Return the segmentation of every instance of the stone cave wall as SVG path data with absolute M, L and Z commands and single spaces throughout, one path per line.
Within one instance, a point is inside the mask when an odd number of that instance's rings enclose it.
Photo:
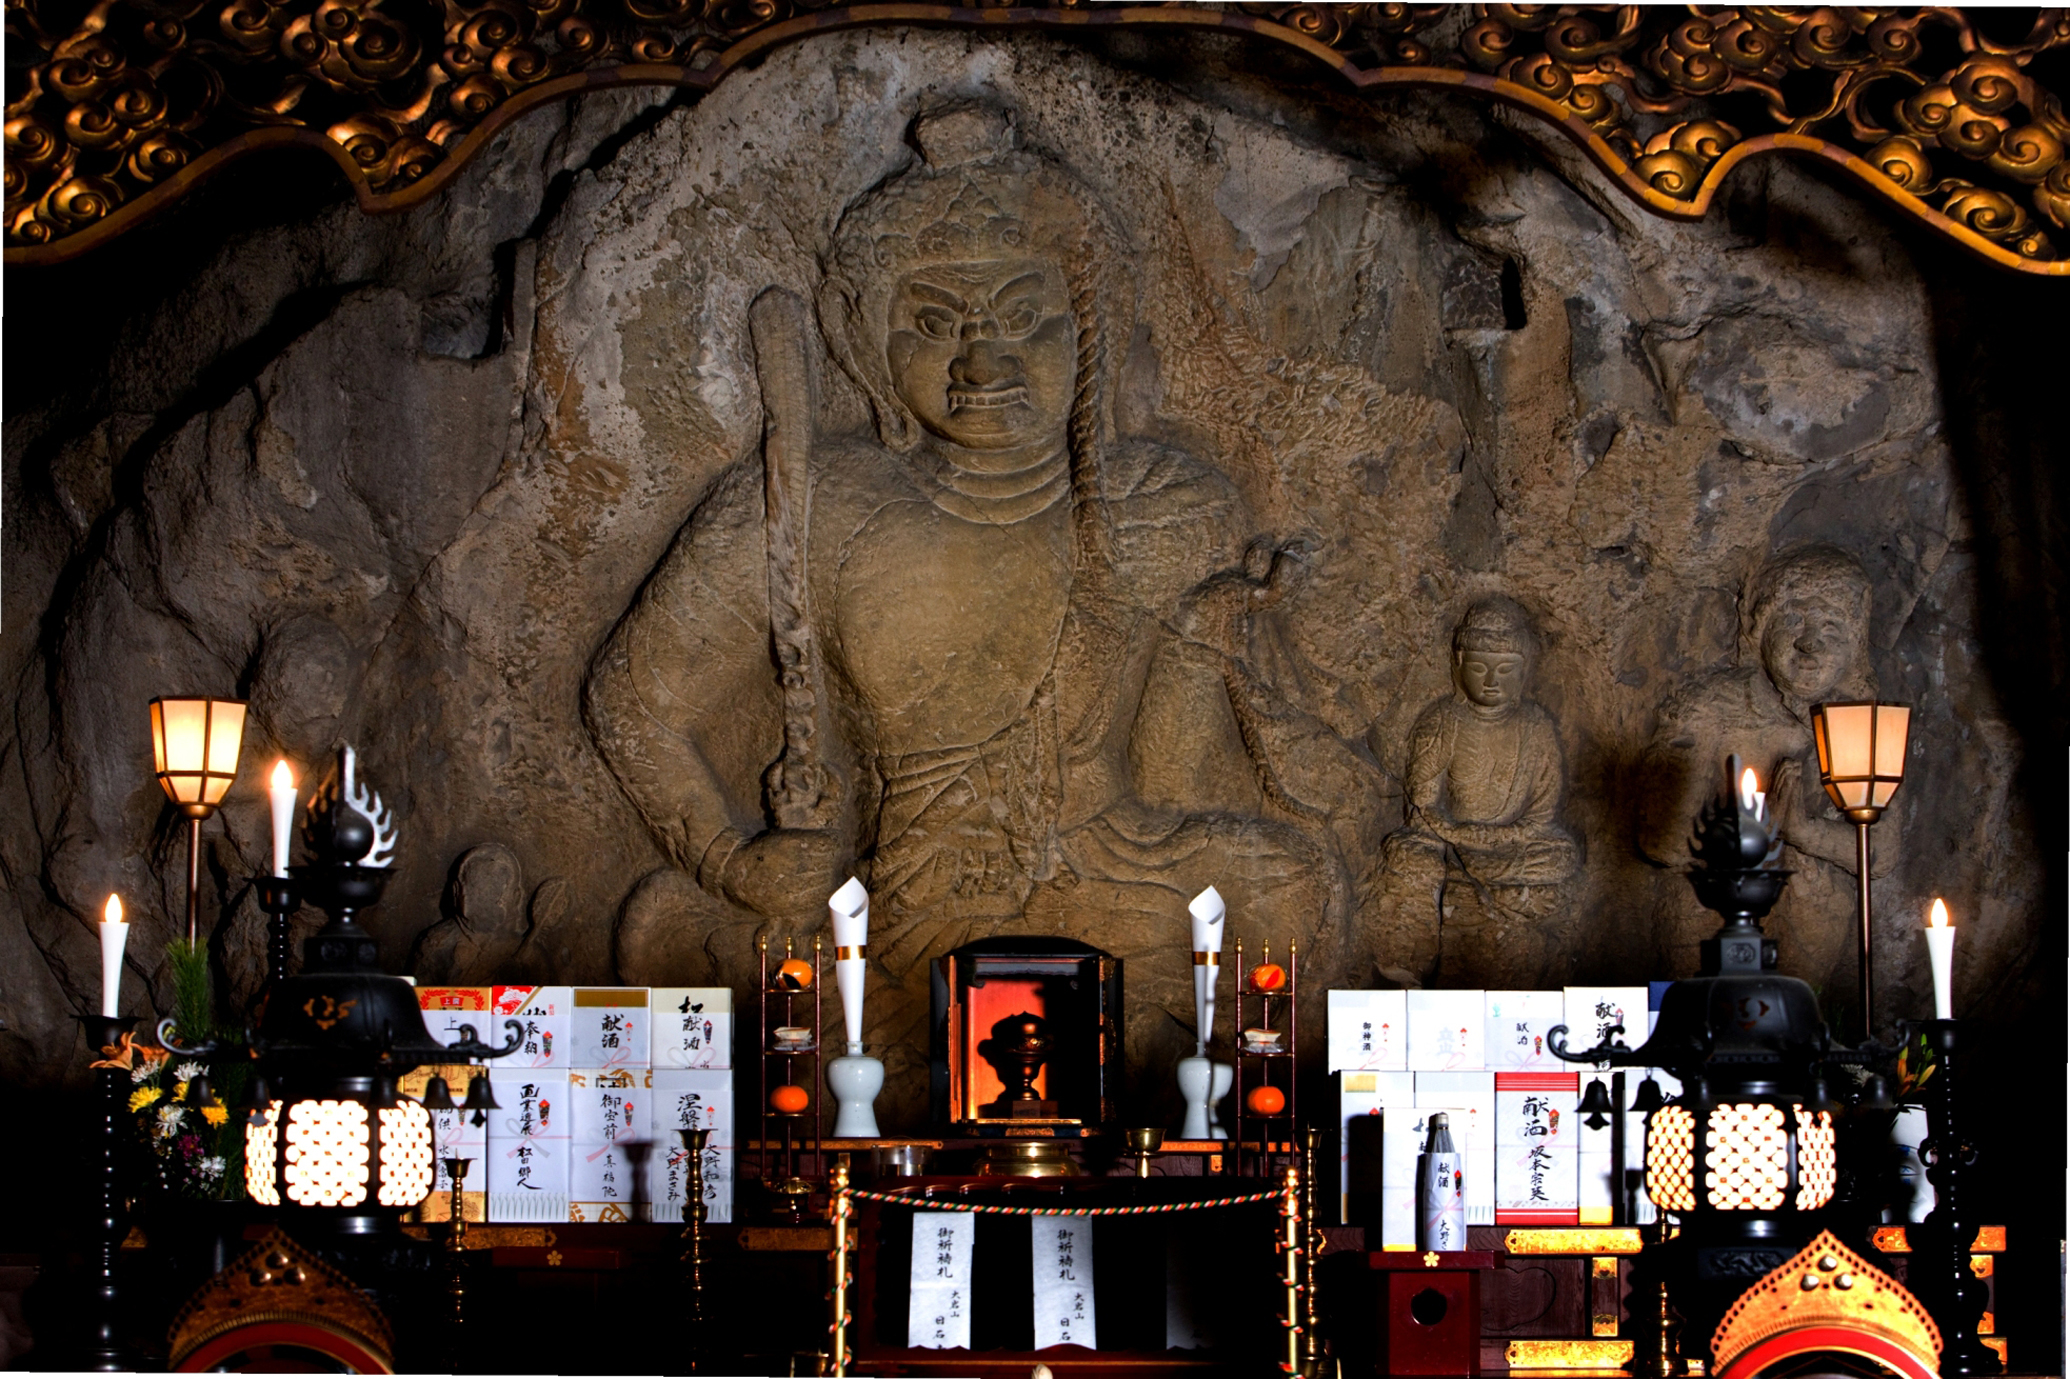
M 833 844 L 778 854 L 760 881 L 734 874 L 697 819 L 718 810 L 749 843 L 766 824 L 763 776 L 782 744 L 759 499 L 767 365 L 749 335 L 750 304 L 772 285 L 808 304 L 814 581 L 842 579 L 883 496 L 838 497 L 851 472 L 907 482 L 870 383 L 824 294 L 838 239 L 873 187 L 916 176 L 915 116 L 975 101 L 1110 235 L 1099 408 L 1116 578 L 1103 614 L 1062 581 L 1066 628 L 1130 622 L 1109 704 L 1095 651 L 1050 675 L 1064 747 L 1036 745 L 1054 790 L 958 762 L 974 814 L 939 820 L 943 838 L 991 813 L 1006 841 L 929 844 L 930 885 L 883 909 L 871 1038 L 892 1044 L 891 1122 L 918 1120 L 926 957 L 981 932 L 1067 932 L 1127 956 L 1135 1059 L 1160 1067 L 1185 1037 L 1185 896 L 1221 881 L 1246 942 L 1302 940 L 1309 984 L 1543 985 L 1686 975 L 1703 931 L 1676 852 L 1726 750 L 1742 749 L 1774 785 L 1797 873 L 1770 929 L 1840 1023 L 1853 995 L 1851 842 L 1804 772 L 1803 694 L 1914 703 L 1912 779 L 1875 835 L 1886 1010 L 1929 1008 L 1918 916 L 1935 893 L 1958 908 L 1958 1003 L 2019 1010 L 2050 884 L 2025 802 L 2040 716 L 2017 722 L 1990 634 L 2005 542 L 1976 528 L 1977 465 L 1947 424 L 1970 381 L 1950 375 L 1919 251 L 1855 194 L 1772 159 L 1735 172 L 1729 204 L 1693 226 L 1644 215 L 1550 137 L 1462 97 L 1396 97 L 1363 111 L 1202 63 L 1191 72 L 1044 38 L 881 30 L 798 42 L 694 103 L 660 92 L 599 94 L 523 121 L 432 204 L 378 221 L 336 204 L 242 232 L 113 331 L 98 363 L 6 405 L 5 649 L 15 708 L 0 745 L 0 1077 L 60 1080 L 98 969 L 90 921 L 111 889 L 132 903 L 131 1002 L 166 1003 L 162 953 L 183 913 L 184 831 L 151 780 L 145 702 L 156 693 L 238 693 L 253 704 L 242 780 L 205 836 L 211 941 L 232 1005 L 258 990 L 265 924 L 245 881 L 268 855 L 263 762 L 315 763 L 350 740 L 402 825 L 396 878 L 369 924 L 420 981 L 739 982 L 757 933 L 811 932 L 828 867 L 887 865 L 894 840 L 873 801 L 914 739 L 958 746 L 951 704 L 901 738 L 869 683 L 867 632 L 896 645 L 912 609 L 854 610 L 834 585 L 812 584 L 828 667 L 817 713 L 842 794 L 821 824 Z M 969 581 L 968 618 L 1017 631 L 1042 577 L 906 533 L 870 558 Z M 1522 708 L 1490 727 L 1454 681 L 1463 650 L 1530 649 Z M 713 779 L 703 804 L 682 804 L 685 741 Z

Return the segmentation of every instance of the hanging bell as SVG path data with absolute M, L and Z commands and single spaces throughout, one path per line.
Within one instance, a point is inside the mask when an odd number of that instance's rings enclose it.
M 198 1109 L 215 1105 L 217 1100 L 210 1080 L 205 1072 L 198 1074 L 188 1081 L 184 1101 L 185 1105 Z
M 442 1076 L 432 1075 L 427 1081 L 424 1091 L 419 1099 L 420 1103 L 428 1111 L 452 1111 L 458 1108 L 453 1100 L 446 1080 Z
M 266 1123 L 266 1114 L 272 1100 L 269 1084 L 263 1074 L 255 1072 L 250 1081 L 247 1092 L 236 1109 L 245 1113 L 245 1121 L 248 1126 L 263 1127 Z
M 1654 1078 L 1649 1075 L 1639 1084 L 1630 1107 L 1631 1111 L 1649 1115 L 1660 1108 L 1665 1103 L 1660 1086 Z
M 1576 1111 L 1584 1116 L 1584 1123 L 1589 1129 L 1601 1130 L 1610 1123 L 1608 1117 L 1615 1113 L 1606 1084 L 1601 1078 L 1595 1078 L 1589 1084 Z
M 486 1111 L 501 1109 L 494 1097 L 491 1085 L 485 1073 L 477 1073 L 471 1078 L 466 1098 L 460 1109 L 472 1112 L 470 1123 L 477 1126 L 486 1125 Z

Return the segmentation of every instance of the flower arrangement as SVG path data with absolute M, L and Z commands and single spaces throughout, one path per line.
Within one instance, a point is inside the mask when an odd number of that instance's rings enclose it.
M 125 1041 L 113 1063 L 129 1071 L 133 1087 L 128 1102 L 142 1145 L 155 1161 L 161 1184 L 177 1197 L 206 1200 L 242 1197 L 242 1126 L 234 1125 L 223 1094 L 233 1097 L 242 1089 L 246 1069 L 236 1065 L 215 1076 L 207 1102 L 195 1105 L 189 1094 L 194 1083 L 210 1071 L 203 1060 L 178 1058 L 166 1049 Z M 174 986 L 174 1033 L 179 1043 L 199 1043 L 216 1035 L 211 981 L 205 949 L 176 940 L 167 950 Z

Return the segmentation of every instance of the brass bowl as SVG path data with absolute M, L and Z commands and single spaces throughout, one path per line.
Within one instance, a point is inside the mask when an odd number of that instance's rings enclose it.
M 1155 1153 L 1161 1149 L 1165 1136 L 1163 1129 L 1156 1127 L 1131 1127 L 1124 1130 L 1125 1140 L 1131 1154 L 1142 1154 Z
M 1007 1176 L 1036 1178 L 1080 1176 L 1081 1170 L 1060 1141 L 1021 1141 L 988 1146 L 978 1163 L 979 1176 Z

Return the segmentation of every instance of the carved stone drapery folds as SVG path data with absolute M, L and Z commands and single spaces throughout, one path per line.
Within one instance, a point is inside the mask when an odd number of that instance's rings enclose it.
M 1569 136 L 1634 200 L 1667 217 L 1701 218 L 1728 171 L 1745 157 L 1782 150 L 1825 160 L 1973 254 L 2021 272 L 2070 276 L 2070 128 L 2059 97 L 2033 76 L 2034 58 L 2070 45 L 2070 10 L 2042 9 L 2027 33 L 2008 36 L 1958 9 L 1540 6 L 1038 4 L 1011 8 L 773 0 L 10 0 L 5 172 L 8 261 L 28 263 L 67 259 L 128 228 L 240 154 L 285 143 L 316 147 L 339 162 L 367 211 L 403 208 L 431 195 L 522 111 L 587 88 L 648 83 L 707 90 L 744 62 L 799 37 L 836 28 L 891 24 L 1091 31 L 1111 28 L 1221 30 L 1298 50 L 1362 93 L 1404 86 L 1468 90 L 1538 116 Z

